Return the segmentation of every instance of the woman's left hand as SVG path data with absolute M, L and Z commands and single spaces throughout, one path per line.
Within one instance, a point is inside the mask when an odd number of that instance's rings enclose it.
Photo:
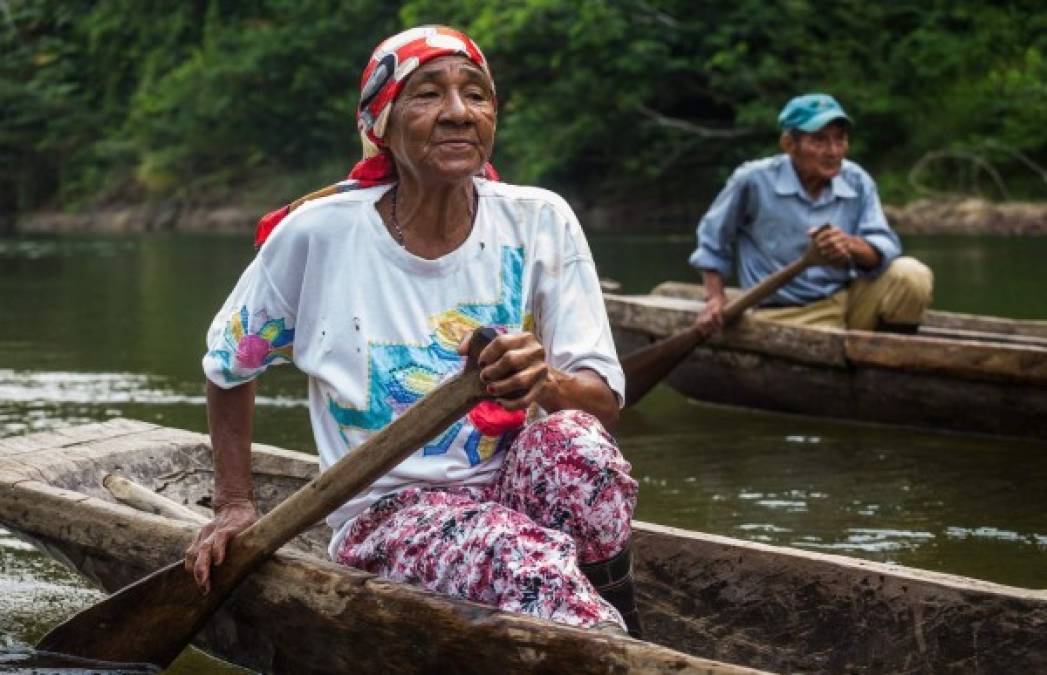
M 525 409 L 537 399 L 549 377 L 550 368 L 545 361 L 545 350 L 531 332 L 500 335 L 484 348 L 479 357 L 481 381 L 486 385 L 488 394 L 493 395 L 506 410 Z M 470 334 L 463 339 L 458 349 L 460 354 L 466 355 Z

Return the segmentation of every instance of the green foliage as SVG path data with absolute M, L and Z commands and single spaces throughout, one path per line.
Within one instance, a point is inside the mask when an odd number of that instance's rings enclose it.
M 188 180 L 196 188 L 202 183 L 226 184 L 269 164 L 285 170 L 299 170 L 339 154 L 347 163 L 359 153 L 354 121 L 355 88 L 352 84 L 374 45 L 374 36 L 396 30 L 395 12 L 375 3 L 269 2 L 263 9 L 242 10 L 245 5 L 210 3 L 202 22 L 200 39 L 177 65 L 144 79 L 133 96 L 125 129 L 141 151 L 137 174 L 139 181 L 163 193 Z
M 614 202 L 621 195 L 709 197 L 739 161 L 777 151 L 776 113 L 790 95 L 813 90 L 832 92 L 857 119 L 851 154 L 877 175 L 887 200 L 909 199 L 916 189 L 981 192 L 997 197 L 1043 197 L 1047 145 L 1047 17 L 1032 0 L 984 3 L 975 0 L 877 3 L 854 0 L 711 0 L 702 4 L 678 0 L 504 0 L 403 0 L 398 3 L 266 0 L 254 3 L 212 0 L 163 3 L 152 0 L 6 0 L 0 10 L 0 214 L 51 205 L 162 197 L 211 200 L 286 176 L 308 177 L 341 166 L 322 183 L 339 178 L 360 153 L 353 116 L 359 73 L 377 41 L 406 26 L 435 22 L 458 26 L 474 37 L 492 61 L 500 102 L 496 163 L 509 181 L 547 184 L 587 203 Z M 275 202 L 292 196 L 306 179 L 300 177 L 267 196 Z

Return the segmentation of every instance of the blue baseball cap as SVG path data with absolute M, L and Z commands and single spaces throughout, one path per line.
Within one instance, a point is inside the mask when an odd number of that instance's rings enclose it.
M 841 119 L 846 121 L 849 125 L 854 123 L 840 105 L 833 97 L 825 94 L 813 93 L 795 97 L 786 104 L 779 115 L 778 122 L 783 131 L 794 129 L 808 133 L 816 132 L 830 122 Z

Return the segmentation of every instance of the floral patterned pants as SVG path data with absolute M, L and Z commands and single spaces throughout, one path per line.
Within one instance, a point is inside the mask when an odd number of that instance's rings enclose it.
M 628 541 L 638 485 L 629 475 L 630 466 L 598 421 L 581 411 L 561 411 L 524 427 L 511 445 L 499 475 L 490 485 L 406 489 L 382 498 L 356 518 L 339 550 L 338 561 L 385 577 L 505 609 L 584 628 L 609 620 L 623 625 L 619 613 L 599 596 L 577 565 L 607 559 L 622 551 Z

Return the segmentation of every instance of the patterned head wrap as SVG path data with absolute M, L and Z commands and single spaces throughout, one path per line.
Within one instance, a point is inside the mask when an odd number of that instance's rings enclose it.
M 401 92 L 410 74 L 426 62 L 443 56 L 458 55 L 466 57 L 484 71 L 490 80 L 490 73 L 485 57 L 473 41 L 463 33 L 444 26 L 423 26 L 406 30 L 384 41 L 375 49 L 362 75 L 360 101 L 357 113 L 357 121 L 363 148 L 363 157 L 350 174 L 350 178 L 383 182 L 394 175 L 384 138 L 393 104 Z
M 265 215 L 259 222 L 256 230 L 255 245 L 259 247 L 287 214 L 305 201 L 335 193 L 393 182 L 396 178 L 396 168 L 384 139 L 391 111 L 410 74 L 429 61 L 444 56 L 461 54 L 479 67 L 490 77 L 487 61 L 475 43 L 462 32 L 443 26 L 430 25 L 411 28 L 385 40 L 377 46 L 362 74 L 360 102 L 357 111 L 357 122 L 363 149 L 363 158 L 352 168 L 347 180 L 309 194 L 282 208 Z M 489 162 L 482 168 L 483 176 L 491 180 L 499 180 L 498 174 Z

